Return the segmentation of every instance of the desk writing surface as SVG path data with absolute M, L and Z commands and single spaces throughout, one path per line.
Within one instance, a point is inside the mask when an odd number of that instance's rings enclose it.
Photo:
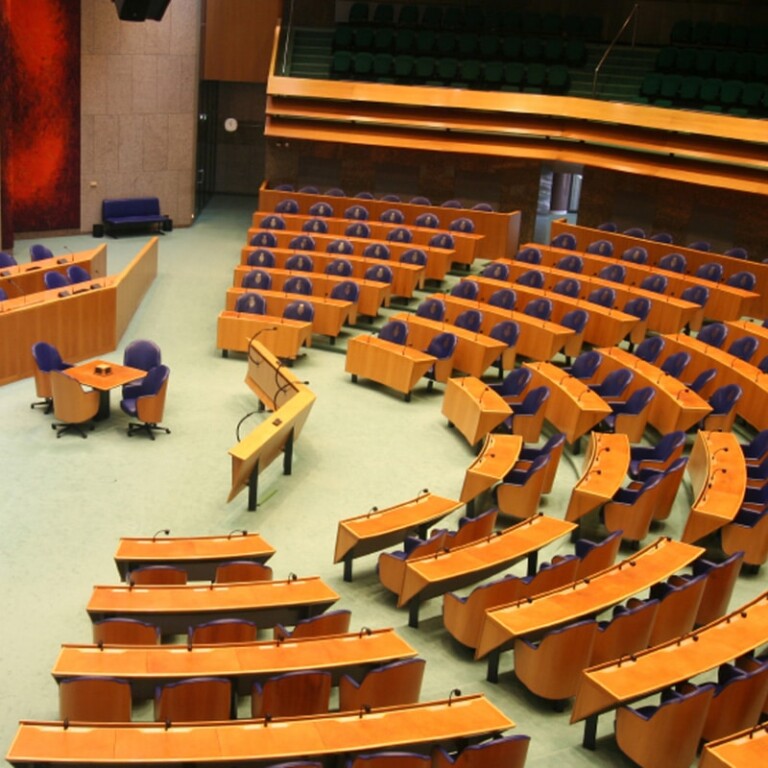
M 461 493 L 460 500 L 465 503 L 473 499 L 502 479 L 512 468 L 518 459 L 523 445 L 522 436 L 513 434 L 498 434 L 490 433 L 486 437 L 480 452 L 476 458 L 466 471 Z
M 446 384 L 442 408 L 442 413 L 473 446 L 512 414 L 512 410 L 506 402 L 481 379 L 471 376 L 450 378 Z
M 491 610 L 486 613 L 475 658 L 480 658 L 519 637 L 531 636 L 584 617 L 594 615 L 647 589 L 683 568 L 706 551 L 702 548 L 665 538 L 661 538 L 631 557 L 588 578 L 536 597 Z
M 395 749 L 419 745 L 429 746 L 461 739 L 474 739 L 504 732 L 516 724 L 481 694 L 439 701 L 376 709 L 360 718 L 358 713 L 334 713 L 316 717 L 276 718 L 265 727 L 264 719 L 192 724 L 167 728 L 164 723 L 147 723 L 88 725 L 70 724 L 66 730 L 61 722 L 22 721 L 6 757 L 13 766 L 50 762 L 74 765 L 107 765 L 132 761 L 169 764 L 202 763 L 216 766 L 264 764 L 303 758 L 318 758 L 354 752 Z
M 110 390 L 145 377 L 147 372 L 144 370 L 122 365 L 107 360 L 95 360 L 72 367 L 66 370 L 66 374 L 83 385 L 102 391 Z M 108 373 L 99 373 L 97 369 L 100 366 L 106 366 L 110 369 Z
M 755 726 L 724 738 L 709 742 L 705 744 L 698 764 L 699 768 L 754 768 L 760 765 L 764 765 L 768 759 L 768 723 L 762 723 Z
M 259 533 L 244 533 L 238 532 L 225 536 L 181 537 L 122 537 L 119 541 L 114 557 L 120 575 L 124 577 L 134 566 L 144 564 L 185 564 L 193 568 L 200 566 L 208 569 L 212 574 L 217 564 L 228 561 L 247 559 L 265 563 L 276 551 Z
M 655 693 L 675 683 L 688 680 L 733 660 L 768 642 L 768 592 L 763 592 L 760 596 L 724 617 L 682 637 L 673 639 L 652 648 L 634 653 L 632 658 L 627 657 L 583 670 L 572 712 L 571 723 L 590 716 Z
M 375 508 L 365 514 L 340 521 L 338 526 L 334 557 L 334 563 L 340 563 L 346 556 L 359 557 L 383 549 L 403 541 L 407 535 L 416 531 L 420 528 L 433 524 L 462 506 L 461 502 L 431 493 L 427 492 L 413 499 L 382 510 Z
M 539 513 L 513 526 L 480 540 L 431 555 L 406 560 L 403 582 L 398 597 L 398 607 L 402 607 L 415 598 L 422 600 L 475 583 L 500 571 L 572 531 L 575 527 L 571 522 L 549 517 Z

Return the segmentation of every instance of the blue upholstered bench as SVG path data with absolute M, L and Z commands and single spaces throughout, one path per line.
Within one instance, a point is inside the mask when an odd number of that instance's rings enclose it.
M 102 205 L 102 219 L 105 233 L 113 237 L 117 237 L 117 232 L 150 227 L 161 233 L 172 230 L 172 220 L 166 215 L 160 213 L 160 205 L 158 197 L 137 197 L 135 198 L 113 199 L 104 199 Z

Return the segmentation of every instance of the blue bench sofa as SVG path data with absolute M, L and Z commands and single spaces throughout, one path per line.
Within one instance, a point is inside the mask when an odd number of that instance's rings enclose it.
M 113 199 L 104 199 L 102 205 L 102 220 L 105 233 L 113 237 L 117 237 L 117 233 L 147 227 L 155 229 L 161 234 L 172 229 L 172 220 L 166 215 L 160 213 L 160 205 L 158 197 L 137 197 L 133 198 Z

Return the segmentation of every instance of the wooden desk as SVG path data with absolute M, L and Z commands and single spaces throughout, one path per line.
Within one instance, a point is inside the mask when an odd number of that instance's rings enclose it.
M 320 614 L 338 600 L 340 596 L 317 577 L 306 577 L 301 579 L 224 584 L 171 586 L 95 586 L 86 608 L 93 621 L 118 616 L 126 616 L 153 623 L 161 628 L 163 634 L 184 634 L 189 626 L 217 618 L 238 617 L 253 621 L 260 627 L 271 627 L 278 623 L 293 624 L 302 619 Z
M 530 387 L 548 386 L 550 391 L 550 396 L 545 404 L 545 419 L 566 435 L 569 444 L 573 444 L 606 416 L 611 413 L 611 408 L 604 400 L 580 380 L 563 371 L 563 369 L 548 362 L 525 363 L 525 365 L 532 373 Z
M 583 745 L 593 748 L 598 714 L 653 694 L 677 683 L 691 679 L 750 652 L 768 642 L 768 592 L 763 592 L 760 596 L 730 614 L 686 635 L 624 658 L 583 670 L 571 716 L 571 723 L 586 719 Z
M 536 572 L 538 551 L 576 528 L 572 523 L 544 516 L 540 513 L 517 524 L 484 539 L 431 555 L 392 562 L 392 567 L 401 568 L 401 585 L 398 591 L 398 607 L 409 606 L 409 626 L 417 628 L 420 604 L 427 599 L 476 583 L 505 569 L 527 557 L 529 575 Z M 384 566 L 380 560 L 380 569 Z
M 417 383 L 436 362 L 436 358 L 412 347 L 396 344 L 371 335 L 358 335 L 348 340 L 345 367 L 346 372 L 351 374 L 353 382 L 360 376 L 365 377 L 403 393 L 406 401 L 410 400 L 411 392 Z
M 400 257 L 407 251 L 417 247 L 425 253 L 427 260 L 425 274 L 426 278 L 440 281 L 444 280 L 446 275 L 455 256 L 455 250 L 438 248 L 431 246 L 417 246 L 413 244 L 394 241 L 378 240 L 372 238 L 338 237 L 332 234 L 310 233 L 300 231 L 278 230 L 269 230 L 276 238 L 278 248 L 291 248 L 290 244 L 293 239 L 300 236 L 311 236 L 319 250 L 325 251 L 330 244 L 338 239 L 344 239 L 350 242 L 354 249 L 353 254 L 361 257 L 367 246 L 378 243 L 386 246 L 390 252 L 392 261 L 400 261 Z M 265 230 L 249 228 L 247 236 L 249 245 L 254 235 Z M 335 257 L 344 256 L 336 252 Z
M 352 581 L 352 560 L 403 542 L 408 535 L 414 534 L 425 538 L 429 527 L 461 506 L 460 502 L 430 493 L 426 490 L 415 498 L 394 506 L 380 510 L 375 506 L 366 514 L 342 520 L 338 524 L 334 558 L 334 563 L 344 562 L 344 581 Z
M 99 408 L 95 418 L 101 420 L 108 418 L 110 411 L 110 394 L 111 390 L 137 380 L 144 378 L 148 372 L 143 370 L 104 360 L 95 360 L 66 369 L 66 374 L 84 386 L 89 387 L 99 392 Z M 99 371 L 108 368 L 110 372 L 104 373 Z
M 596 228 L 573 224 L 564 219 L 556 219 L 551 222 L 551 238 L 565 231 L 573 234 L 577 241 L 577 250 L 584 251 L 590 243 L 600 239 L 606 239 L 614 244 L 614 252 L 619 254 L 630 247 L 641 246 L 647 250 L 650 264 L 655 266 L 662 257 L 669 253 L 679 253 L 685 257 L 687 262 L 687 274 L 694 274 L 699 267 L 707 263 L 716 262 L 723 266 L 723 279 L 726 280 L 735 273 L 745 270 L 753 272 L 757 279 L 755 290 L 759 297 L 751 308 L 749 313 L 761 317 L 768 316 L 768 265 L 752 260 L 747 261 L 717 253 L 700 251 L 677 244 L 662 243 L 642 238 L 637 238 L 619 233 L 606 232 Z
M 272 276 L 272 289 L 282 291 L 285 281 L 291 277 L 300 276 L 309 278 L 312 282 L 314 295 L 323 296 L 330 296 L 332 290 L 341 283 L 351 280 L 357 284 L 359 289 L 359 295 L 357 303 L 357 309 L 361 314 L 371 317 L 376 317 L 381 306 L 389 306 L 392 288 L 390 284 L 360 278 L 331 275 L 321 272 L 309 272 L 276 268 L 262 268 Z M 254 268 L 242 265 L 235 268 L 233 282 L 234 287 L 241 287 L 243 278 Z
M 49 272 L 56 272 L 65 276 L 70 266 L 77 265 L 87 270 L 94 280 L 104 278 L 107 271 L 107 249 L 104 244 L 94 249 L 31 262 L 23 263 L 13 266 L 0 268 L 0 286 L 10 299 L 25 296 L 30 294 L 47 290 L 44 279 L 45 274 Z
M 451 425 L 455 426 L 470 444 L 474 446 L 496 427 L 512 414 L 511 408 L 502 398 L 481 380 L 472 376 L 452 378 L 447 382 L 441 411 Z
M 452 261 L 470 267 L 477 257 L 484 235 L 475 233 L 451 231 L 444 227 L 440 228 L 419 227 L 414 225 L 405 225 L 368 219 L 360 222 L 367 224 L 371 233 L 371 241 L 386 241 L 387 236 L 393 229 L 407 226 L 413 237 L 411 246 L 418 247 L 428 246 L 431 239 L 437 234 L 446 232 L 452 236 L 455 246 Z M 302 231 L 305 224 L 319 218 L 328 226 L 328 233 L 341 238 L 346 238 L 345 229 L 358 220 L 335 217 L 318 217 L 305 214 L 284 214 L 279 214 L 289 230 Z M 256 211 L 252 217 L 252 227 L 261 229 L 260 222 L 275 212 Z M 449 224 L 449 217 L 443 215 L 439 217 L 441 223 Z M 358 200 L 356 204 L 365 206 L 366 200 Z M 450 219 L 457 218 L 452 211 Z M 397 204 L 393 203 L 391 207 L 398 208 Z M 306 233 L 312 235 L 311 231 Z
M 727 737 L 712 741 L 705 744 L 698 764 L 699 768 L 753 768 L 765 762 L 768 751 L 768 723 L 762 723 L 753 727 Z
M 302 252 L 312 258 L 314 269 L 321 272 L 333 261 L 338 258 L 343 258 L 351 264 L 353 269 L 352 276 L 358 280 L 365 279 L 365 273 L 370 267 L 385 265 L 391 270 L 393 279 L 390 288 L 390 294 L 411 298 L 415 290 L 423 288 L 425 279 L 425 267 L 413 264 L 352 255 L 344 255 L 321 252 Z M 283 269 L 288 258 L 297 252 L 292 249 L 270 248 L 275 258 L 276 267 Z M 248 246 L 241 249 L 241 265 L 248 266 L 248 256 L 256 248 Z
M 358 713 L 336 713 L 315 717 L 274 719 L 267 725 L 264 719 L 206 723 L 167 727 L 164 723 L 107 724 L 70 725 L 66 729 L 61 722 L 22 721 L 5 758 L 14 766 L 59 764 L 75 766 L 156 763 L 175 765 L 203 764 L 220 768 L 231 766 L 264 766 L 288 760 L 335 758 L 344 754 L 421 747 L 427 750 L 439 744 L 453 746 L 456 742 L 480 740 L 514 727 L 514 723 L 480 693 L 446 700 L 377 709 L 361 717 Z
M 515 638 L 539 636 L 547 630 L 573 622 L 587 616 L 593 616 L 646 590 L 688 565 L 706 551 L 702 548 L 663 537 L 631 557 L 586 579 L 529 599 L 491 610 L 486 613 L 475 658 L 490 654 L 488 678 L 492 680 L 497 677 L 500 652 L 512 646 Z
M 336 197 L 291 191 L 276 190 L 269 187 L 269 180 L 264 180 L 259 191 L 259 210 L 272 210 L 282 200 L 289 198 L 297 201 L 301 213 L 308 214 L 309 207 L 316 202 L 323 201 L 332 206 L 335 211 L 341 211 L 354 204 L 364 205 L 370 213 L 370 219 L 378 219 L 385 210 L 395 207 L 404 213 L 406 225 L 410 226 L 420 214 L 429 212 L 437 216 L 442 224 L 451 222 L 454 218 L 467 217 L 473 221 L 476 234 L 484 235 L 477 257 L 490 260 L 502 255 L 514 256 L 518 249 L 521 220 L 521 211 L 501 212 L 478 211 L 473 209 L 448 209 L 437 206 L 427 206 L 402 202 L 395 203 L 377 199 L 371 200 L 349 197 Z
M 638 389 L 648 386 L 652 386 L 656 393 L 648 408 L 648 421 L 662 435 L 678 430 L 687 431 L 712 411 L 711 406 L 700 396 L 676 378 L 665 373 L 658 367 L 649 363 L 624 349 L 619 347 L 598 349 L 603 357 L 601 372 L 608 373 L 623 367 L 633 370 L 634 377 L 625 394 L 627 396 Z
M 471 504 L 478 495 L 494 486 L 497 482 L 501 481 L 512 468 L 517 461 L 523 446 L 523 441 L 521 435 L 509 434 L 497 434 L 489 433 L 486 437 L 479 454 L 466 471 L 461 493 L 460 500 L 468 504 L 468 511 Z
M 506 310 L 481 301 L 473 301 L 439 293 L 433 295 L 446 303 L 446 321 L 453 323 L 458 315 L 467 309 L 476 309 L 483 314 L 482 332 L 488 335 L 494 325 L 503 320 L 511 320 L 519 324 L 520 334 L 515 349 L 517 353 L 534 360 L 550 360 L 564 348 L 575 336 L 574 331 L 556 323 L 537 319 L 521 312 Z
M 320 637 L 218 645 L 108 646 L 63 644 L 51 673 L 57 681 L 80 675 L 121 678 L 129 681 L 135 698 L 153 697 L 155 686 L 191 677 L 218 676 L 232 680 L 240 695 L 249 695 L 254 681 L 289 672 L 305 670 L 326 670 L 332 673 L 336 682 L 343 673 L 357 674 L 371 667 L 417 656 L 417 651 L 392 629 L 377 629 L 372 631 Z
M 314 317 L 312 321 L 313 332 L 335 338 L 341 333 L 341 329 L 347 321 L 354 322 L 353 312 L 354 308 L 353 302 L 332 299 L 321 296 L 312 295 L 308 296 L 275 291 L 260 290 L 256 291 L 266 300 L 267 314 L 280 317 L 288 305 L 293 301 L 302 300 L 306 301 L 314 306 Z M 226 310 L 234 312 L 237 299 L 241 295 L 250 291 L 246 289 L 233 287 L 227 290 L 226 299 Z
M 136 567 L 152 564 L 174 565 L 186 569 L 189 579 L 213 580 L 217 565 L 232 560 L 249 560 L 265 563 L 276 551 L 260 534 L 237 531 L 225 536 L 179 537 L 124 537 L 120 539 L 114 557 L 116 565 L 122 579 L 126 579 L 128 573 Z
M 258 333 L 258 339 L 272 352 L 278 357 L 287 360 L 294 360 L 298 357 L 302 346 L 310 347 L 313 329 L 312 323 L 269 315 L 255 315 L 250 313 L 225 310 L 218 315 L 216 346 L 226 358 L 228 351 L 247 352 L 251 341 Z
M 630 460 L 630 447 L 628 437 L 623 434 L 616 434 L 592 432 L 584 459 L 581 476 L 572 490 L 565 518 L 571 521 L 577 521 L 585 515 L 609 501 L 620 487 L 627 474 Z
M 253 339 L 248 350 L 248 364 L 245 382 L 259 400 L 262 407 L 270 411 L 274 411 L 286 404 L 289 399 L 303 393 L 302 387 L 306 385 L 273 353 L 258 339 Z
M 400 312 L 389 319 L 404 321 L 409 326 L 408 344 L 424 350 L 437 333 L 448 332 L 453 333 L 457 338 L 457 344 L 453 357 L 453 368 L 463 373 L 481 378 L 492 364 L 509 349 L 506 344 L 483 334 L 466 330 L 450 323 L 440 322 L 417 316 L 409 312 Z M 512 348 L 512 365 L 506 364 L 505 369 L 510 370 L 514 365 L 514 348 Z
M 747 476 L 744 458 L 738 439 L 733 433 L 698 431 L 691 452 L 687 468 L 691 478 L 694 498 L 681 540 L 692 543 L 717 530 L 732 521 L 738 512 L 744 497 Z

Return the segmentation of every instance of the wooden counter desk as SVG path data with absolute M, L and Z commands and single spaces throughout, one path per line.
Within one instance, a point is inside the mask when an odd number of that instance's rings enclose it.
M 185 568 L 190 579 L 213 579 L 218 565 L 233 560 L 250 560 L 264 564 L 276 551 L 260 534 L 243 531 L 234 531 L 228 535 L 193 537 L 170 537 L 166 536 L 140 537 L 124 537 L 120 539 L 114 557 L 121 578 L 125 579 L 129 571 L 140 566 L 162 564 Z
M 545 419 L 566 435 L 566 439 L 569 444 L 577 443 L 580 437 L 589 431 L 607 415 L 611 413 L 611 407 L 583 382 L 567 373 L 561 368 L 549 362 L 524 363 L 532 373 L 530 387 L 549 386 L 550 396 L 545 405 Z
M 331 672 L 336 683 L 341 674 L 360 674 L 371 667 L 417 656 L 417 651 L 392 629 L 388 628 L 332 636 L 213 645 L 108 646 L 63 644 L 51 673 L 56 680 L 79 676 L 117 677 L 130 682 L 135 699 L 153 697 L 155 686 L 193 677 L 212 676 L 229 678 L 240 695 L 249 695 L 254 681 L 289 672 L 307 670 L 326 670 Z
M 278 623 L 293 625 L 300 619 L 315 616 L 325 611 L 339 599 L 339 595 L 317 576 L 276 581 L 244 582 L 225 584 L 170 586 L 95 586 L 86 608 L 92 621 L 119 616 L 130 617 L 156 624 L 164 634 L 185 634 L 189 626 L 216 618 L 237 617 L 253 621 L 260 627 L 271 627 Z
M 389 305 L 391 297 L 391 284 L 361 278 L 330 275 L 323 272 L 311 272 L 273 268 L 264 268 L 272 277 L 271 289 L 282 291 L 285 281 L 291 277 L 299 276 L 308 278 L 312 281 L 313 291 L 317 295 L 330 296 L 332 290 L 338 285 L 350 280 L 356 283 L 359 289 L 359 297 L 357 301 L 357 308 L 361 314 L 371 317 L 377 317 L 380 307 Z M 242 265 L 235 268 L 233 279 L 233 287 L 241 287 L 243 278 L 254 268 Z
M 190 724 L 169 727 L 164 723 L 101 724 L 65 724 L 60 722 L 22 721 L 6 756 L 12 766 L 36 765 L 105 766 L 131 764 L 196 765 L 203 764 L 220 768 L 231 766 L 269 766 L 279 762 L 302 759 L 336 760 L 338 756 L 382 750 L 410 749 L 420 746 L 428 750 L 439 743 L 452 748 L 458 742 L 481 740 L 513 728 L 515 724 L 483 695 L 477 694 L 404 706 L 376 709 L 368 713 L 335 713 L 314 717 L 275 719 L 267 723 L 264 719 Z
M 372 508 L 368 513 L 340 521 L 338 525 L 334 556 L 334 563 L 344 562 L 344 581 L 352 581 L 352 563 L 353 559 L 402 543 L 408 535 L 415 534 L 422 538 L 426 537 L 429 527 L 461 507 L 461 502 L 434 494 L 425 489 L 423 493 L 412 499 L 384 509 Z
M 256 290 L 266 301 L 267 314 L 281 317 L 288 304 L 298 300 L 308 301 L 314 308 L 314 317 L 312 321 L 313 332 L 333 338 L 337 337 L 346 322 L 355 323 L 355 307 L 352 302 L 327 298 L 323 296 L 294 294 L 277 291 Z M 250 291 L 246 289 L 233 287 L 227 289 L 225 310 L 234 312 L 237 299 L 241 295 Z
M 469 267 L 477 257 L 484 235 L 475 233 L 451 231 L 444 227 L 430 228 L 372 220 L 370 218 L 366 220 L 359 220 L 370 228 L 370 239 L 374 241 L 386 241 L 388 235 L 393 229 L 405 227 L 411 232 L 412 237 L 411 246 L 418 247 L 428 246 L 431 239 L 437 234 L 445 232 L 451 235 L 455 245 L 452 261 Z M 305 225 L 318 219 L 324 222 L 328 229 L 328 233 L 338 238 L 347 238 L 345 231 L 351 225 L 355 224 L 358 220 L 334 217 L 320 217 L 303 214 L 283 214 L 278 214 L 284 220 L 287 230 L 302 231 Z M 275 214 L 272 212 L 256 211 L 252 217 L 252 228 L 262 229 L 260 223 L 264 218 Z M 304 233 L 312 235 L 313 231 L 309 230 Z M 365 200 L 357 202 L 364 206 Z M 445 220 L 446 227 L 449 222 Z M 391 205 L 396 208 L 396 204 Z
M 401 320 L 409 326 L 408 344 L 424 350 L 437 333 L 448 332 L 455 334 L 458 341 L 453 357 L 453 366 L 455 370 L 477 377 L 482 377 L 495 360 L 510 350 L 511 354 L 505 361 L 504 368 L 510 371 L 514 366 L 515 350 L 502 342 L 484 334 L 466 330 L 447 322 L 440 322 L 420 317 L 410 312 L 400 312 L 389 318 L 391 320 Z
M 472 447 L 512 414 L 512 408 L 481 379 L 471 376 L 448 379 L 446 386 L 441 412 L 447 419 L 465 438 Z
M 576 238 L 578 251 L 585 251 L 589 244 L 600 239 L 607 239 L 614 244 L 614 254 L 620 254 L 629 248 L 639 246 L 647 250 L 650 264 L 655 266 L 662 257 L 670 253 L 678 253 L 684 256 L 687 262 L 687 274 L 694 274 L 699 267 L 712 262 L 717 262 L 723 266 L 723 281 L 740 271 L 747 270 L 753 272 L 757 280 L 755 290 L 759 297 L 749 311 L 761 317 L 768 316 L 768 266 L 758 261 L 740 259 L 713 252 L 706 252 L 676 244 L 661 243 L 649 239 L 633 237 L 616 232 L 608 232 L 591 227 L 569 223 L 566 219 L 556 219 L 551 222 L 550 236 L 554 239 L 558 234 L 569 232 Z
M 352 205 L 363 205 L 369 212 L 371 220 L 378 220 L 383 212 L 391 208 L 396 208 L 402 211 L 405 217 L 405 225 L 410 227 L 415 221 L 416 217 L 423 213 L 432 213 L 437 216 L 442 226 L 447 226 L 455 219 L 461 217 L 470 218 L 474 224 L 474 232 L 484 236 L 477 257 L 490 260 L 502 255 L 514 256 L 518 249 L 522 215 L 520 211 L 499 212 L 495 211 L 482 211 L 468 208 L 454 209 L 439 206 L 414 204 L 406 202 L 392 202 L 379 199 L 364 199 L 350 196 L 340 197 L 274 189 L 269 187 L 269 181 L 265 180 L 259 189 L 259 209 L 272 211 L 279 202 L 286 199 L 294 199 L 298 204 L 300 213 L 308 214 L 310 206 L 317 202 L 324 202 L 330 205 L 335 213 L 341 212 Z
M 485 436 L 485 440 L 477 457 L 466 470 L 460 498 L 467 506 L 468 513 L 472 516 L 474 511 L 472 503 L 477 496 L 493 487 L 496 483 L 501 481 L 512 468 L 517 461 L 523 446 L 523 441 L 521 435 L 509 434 L 497 434 L 491 433 Z
M 621 260 L 621 251 L 617 251 L 613 256 L 604 256 L 583 251 L 575 251 L 532 243 L 521 247 L 536 247 L 542 255 L 542 264 L 550 268 L 555 266 L 558 261 L 565 256 L 576 253 L 582 260 L 584 267 L 582 273 L 572 275 L 581 280 L 581 275 L 597 277 L 599 273 L 604 267 L 619 263 L 626 269 L 625 287 L 633 288 L 639 286 L 645 278 L 658 274 L 663 275 L 667 281 L 666 295 L 679 298 L 685 289 L 692 286 L 702 286 L 707 288 L 709 295 L 706 308 L 691 326 L 695 330 L 699 329 L 703 317 L 720 321 L 735 320 L 749 313 L 760 298 L 757 293 L 722 283 L 718 283 L 690 274 L 682 274 L 662 269 L 650 264 L 642 264 Z
M 271 315 L 259 315 L 231 310 L 224 310 L 218 314 L 217 323 L 216 346 L 226 358 L 230 351 L 247 352 L 251 341 L 258 333 L 258 339 L 279 358 L 287 360 L 295 360 L 299 355 L 302 347 L 311 347 L 313 328 L 312 323 Z
M 620 487 L 626 478 L 630 460 L 630 447 L 628 437 L 622 434 L 591 432 L 580 477 L 572 490 L 565 518 L 576 523 L 580 518 L 609 501 Z
M 480 658 L 490 654 L 488 665 L 488 680 L 497 681 L 500 652 L 513 646 L 515 638 L 539 636 L 547 630 L 573 622 L 585 617 L 593 616 L 646 590 L 687 566 L 706 551 L 702 548 L 663 537 L 629 558 L 585 579 L 535 597 L 487 611 L 475 657 Z
M 693 543 L 731 522 L 738 512 L 743 500 L 746 487 L 747 475 L 744 457 L 738 439 L 734 433 L 698 431 L 692 447 L 687 469 L 691 478 L 693 501 L 681 540 Z
M 410 400 L 412 390 L 423 376 L 436 363 L 436 358 L 412 347 L 398 344 L 370 335 L 359 335 L 350 338 L 347 344 L 345 371 L 351 375 L 354 382 L 358 376 L 367 378 L 403 393 L 406 401 Z
M 633 371 L 634 377 L 625 393 L 624 399 L 636 390 L 650 385 L 656 393 L 648 408 L 648 422 L 662 435 L 678 430 L 687 431 L 713 410 L 708 402 L 676 378 L 663 372 L 660 368 L 619 347 L 611 347 L 598 350 L 602 355 L 601 373 L 607 373 L 624 367 Z
M 534 360 L 550 360 L 564 348 L 575 336 L 574 331 L 555 322 L 543 321 L 520 312 L 491 305 L 483 301 L 476 301 L 464 299 L 447 294 L 436 293 L 433 297 L 444 301 L 446 306 L 446 321 L 453 323 L 458 315 L 467 309 L 476 309 L 483 314 L 482 332 L 489 335 L 494 325 L 504 320 L 511 320 L 517 323 L 520 329 L 520 334 L 515 348 L 516 353 Z
M 536 571 L 538 551 L 573 530 L 575 526 L 569 522 L 545 516 L 540 513 L 517 524 L 484 539 L 431 555 L 407 560 L 392 559 L 386 563 L 398 572 L 388 574 L 384 572 L 385 563 L 380 560 L 380 578 L 391 583 L 401 583 L 398 591 L 398 607 L 408 606 L 409 611 L 409 626 L 417 628 L 420 604 L 427 599 L 474 584 L 511 566 L 524 558 L 528 558 L 528 572 L 530 576 Z
M 365 273 L 371 266 L 387 265 L 392 272 L 392 282 L 390 288 L 390 295 L 394 295 L 411 298 L 415 290 L 423 288 L 425 279 L 425 267 L 418 265 L 391 260 L 387 260 L 351 255 L 343 255 L 321 252 L 300 252 L 312 259 L 314 270 L 324 272 L 327 266 L 333 261 L 341 257 L 352 265 L 352 276 L 358 280 L 365 279 Z M 284 269 L 287 259 L 296 254 L 296 250 L 281 248 L 270 248 L 270 252 L 274 255 L 276 268 Z M 248 267 L 248 258 L 250 253 L 257 249 L 247 245 L 241 249 L 240 264 Z
M 295 238 L 302 236 L 310 236 L 315 243 L 317 250 L 327 252 L 327 247 L 336 240 L 341 239 L 348 240 L 354 249 L 352 254 L 363 257 L 363 252 L 369 246 L 377 243 L 388 247 L 391 261 L 400 261 L 401 255 L 414 248 L 418 248 L 424 252 L 427 260 L 425 274 L 426 278 L 439 281 L 444 280 L 452 262 L 455 257 L 455 251 L 451 249 L 438 248 L 426 245 L 418 246 L 411 243 L 406 243 L 368 238 L 345 237 L 341 238 L 331 234 L 309 233 L 300 231 L 278 230 L 269 230 L 276 238 L 278 248 L 291 248 L 290 242 Z M 250 228 L 247 235 L 249 246 L 253 235 L 265 230 Z M 336 253 L 336 257 L 344 255 Z
M 768 755 L 768 723 L 760 723 L 752 728 L 746 729 L 733 735 L 705 743 L 698 765 L 699 768 L 753 768 L 765 762 Z
M 594 748 L 597 720 L 599 714 L 646 697 L 680 682 L 686 681 L 738 658 L 768 642 L 768 592 L 763 592 L 760 596 L 722 618 L 688 634 L 626 657 L 583 670 L 571 716 L 571 724 L 585 719 L 584 746 Z

